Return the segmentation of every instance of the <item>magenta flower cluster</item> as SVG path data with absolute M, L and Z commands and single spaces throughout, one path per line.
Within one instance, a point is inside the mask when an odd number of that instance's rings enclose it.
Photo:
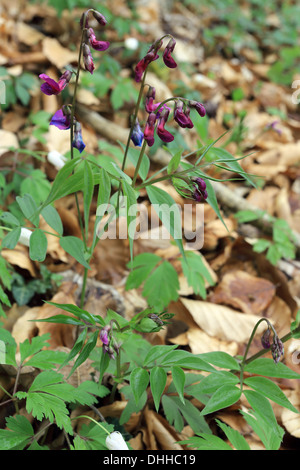
M 83 14 L 80 23 L 82 28 L 86 34 L 86 38 L 82 45 L 83 59 L 84 65 L 86 70 L 93 74 L 95 67 L 92 56 L 90 48 L 91 48 L 97 51 L 106 51 L 110 44 L 108 41 L 101 41 L 97 40 L 96 35 L 93 28 L 89 27 L 88 20 L 88 14 L 90 10 Z M 100 13 L 96 11 L 92 11 L 93 15 L 98 22 L 101 26 L 105 26 L 107 22 L 104 16 Z
M 162 39 L 161 39 L 154 42 L 151 46 L 147 53 L 138 63 L 135 68 L 135 81 L 140 82 L 145 71 L 149 64 L 159 58 L 158 51 L 162 47 L 163 43 Z M 170 68 L 176 68 L 177 64 L 171 54 L 173 52 L 176 42 L 174 38 L 171 38 L 166 47 L 163 53 L 163 60 L 166 66 Z
M 135 125 L 134 131 L 132 134 L 131 139 L 136 146 L 140 146 L 144 138 L 149 147 L 153 146 L 155 141 L 155 132 L 162 141 L 167 143 L 174 141 L 174 136 L 165 128 L 170 115 L 171 109 L 164 103 L 159 102 L 155 104 L 155 88 L 150 86 L 146 96 L 145 109 L 148 114 L 148 118 L 143 132 L 138 122 Z M 191 107 L 195 109 L 201 117 L 205 116 L 206 112 L 203 104 L 193 100 L 174 98 L 175 103 L 174 110 L 174 119 L 181 128 L 193 128 L 194 126 L 190 116 Z M 137 64 L 135 68 L 135 81 L 140 83 L 150 63 L 160 58 L 158 53 L 163 44 L 163 38 L 153 43 L 146 54 Z M 172 55 L 176 44 L 175 38 L 171 37 L 164 50 L 163 55 L 163 60 L 166 66 L 172 69 L 176 68 L 177 64 Z
M 98 51 L 104 51 L 110 46 L 109 42 L 97 40 L 94 30 L 88 26 L 88 15 L 90 11 L 101 26 L 105 26 L 107 22 L 104 16 L 98 12 L 93 10 L 89 10 L 81 16 L 80 25 L 87 39 L 81 44 L 84 65 L 86 70 L 92 74 L 95 68 L 92 56 L 90 51 L 90 47 Z M 56 112 L 51 119 L 50 124 L 55 126 L 61 130 L 65 130 L 70 129 L 73 124 L 74 136 L 72 144 L 73 147 L 78 149 L 81 154 L 85 147 L 82 136 L 82 131 L 80 123 L 74 117 L 72 122 L 70 106 L 64 106 Z M 39 78 L 45 82 L 41 86 L 41 91 L 47 95 L 58 95 L 63 91 L 70 82 L 73 72 L 67 69 L 60 78 L 56 81 L 44 73 L 39 75 Z M 79 63 L 77 67 L 81 67 Z
M 173 141 L 174 137 L 165 127 L 171 113 L 171 109 L 165 104 L 160 103 L 162 102 L 155 103 L 155 96 L 156 92 L 154 87 L 150 87 L 146 96 L 145 107 L 146 112 L 149 114 L 145 127 L 144 134 L 144 138 L 150 148 L 154 143 L 155 139 L 154 135 L 155 129 L 158 136 L 162 141 L 167 143 Z M 192 100 L 186 100 L 174 98 L 175 103 L 173 116 L 176 123 L 183 128 L 193 128 L 194 126 L 190 116 L 190 112 L 191 108 L 196 109 L 200 116 L 204 117 L 206 113 L 205 108 L 203 104 Z

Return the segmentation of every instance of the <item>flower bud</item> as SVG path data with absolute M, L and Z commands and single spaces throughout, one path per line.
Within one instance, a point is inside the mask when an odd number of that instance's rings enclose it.
M 270 328 L 268 328 L 263 334 L 261 338 L 261 343 L 263 348 L 265 349 L 269 349 L 271 346 L 270 340 L 271 332 Z
M 196 109 L 196 110 L 201 117 L 204 117 L 206 115 L 206 111 L 204 105 L 202 103 L 192 100 L 189 101 L 189 106 Z
M 83 43 L 82 46 L 83 56 L 83 60 L 85 68 L 88 71 L 92 74 L 93 74 L 95 68 L 92 56 L 90 50 L 89 46 L 85 43 Z
M 105 442 L 108 449 L 111 450 L 129 450 L 127 445 L 121 433 L 117 431 L 115 431 L 108 435 Z
M 76 121 L 75 123 L 74 132 L 74 139 L 72 143 L 72 145 L 73 147 L 78 149 L 80 153 L 84 150 L 85 146 L 85 145 L 82 138 L 81 124 L 80 123 Z
M 275 336 L 273 342 L 271 349 L 272 356 L 275 363 L 278 363 L 281 357 L 284 353 L 284 346 L 282 342 L 278 337 L 279 336 Z
M 94 11 L 92 12 L 94 17 L 100 25 L 104 26 L 108 23 L 107 22 L 106 18 L 102 14 L 97 11 Z
M 203 202 L 203 200 L 207 199 L 208 195 L 206 188 L 206 184 L 204 180 L 202 178 L 198 177 L 197 178 L 193 178 L 192 182 L 197 183 L 194 185 L 194 189 L 193 198 L 198 202 Z
M 140 147 L 143 141 L 144 135 L 140 127 L 138 120 L 136 120 L 131 137 L 131 139 L 135 146 L 139 146 Z

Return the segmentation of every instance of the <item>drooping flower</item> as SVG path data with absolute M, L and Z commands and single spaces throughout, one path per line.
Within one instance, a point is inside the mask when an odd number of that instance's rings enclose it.
M 70 114 L 68 110 L 67 112 L 67 108 L 63 107 L 58 110 L 53 116 L 50 122 L 50 125 L 53 125 L 62 130 L 65 130 L 70 129 L 71 123 Z
M 142 131 L 139 123 L 138 120 L 136 120 L 131 137 L 131 139 L 135 146 L 141 146 L 143 141 L 144 135 Z
M 113 432 L 107 436 L 106 441 L 106 445 L 109 450 L 129 450 L 127 445 L 121 433 L 117 431 Z
M 269 327 L 263 334 L 261 338 L 261 343 L 263 348 L 265 349 L 269 349 L 271 346 L 270 338 L 271 334 L 271 331 Z
M 189 101 L 189 106 L 195 109 L 201 117 L 204 117 L 206 115 L 206 111 L 204 105 L 202 103 L 192 100 Z
M 149 113 L 153 112 L 156 108 L 157 107 L 154 103 L 156 92 L 155 88 L 151 86 L 150 86 L 146 95 L 145 105 L 145 109 L 147 113 Z
M 156 119 L 156 114 L 154 113 L 150 113 L 147 120 L 144 131 L 144 138 L 147 143 L 149 147 L 153 146 L 153 145 L 155 141 L 154 135 Z
M 69 82 L 71 78 L 72 74 L 72 72 L 68 70 L 66 70 L 56 83 L 56 81 L 45 74 L 40 74 L 39 77 L 40 79 L 45 81 L 46 82 L 41 85 L 41 90 L 44 94 L 49 95 L 56 95 L 60 93 L 66 86 Z
M 157 53 L 162 44 L 162 40 L 158 40 L 153 44 L 151 46 L 147 53 L 138 63 L 135 68 L 135 80 L 136 82 L 140 82 L 145 71 L 149 64 L 159 58 L 159 56 Z
M 94 17 L 100 25 L 105 26 L 107 23 L 107 21 L 103 14 L 102 14 L 99 12 L 95 10 L 92 11 Z
M 87 35 L 89 42 L 90 46 L 95 50 L 99 51 L 103 51 L 107 50 L 110 45 L 111 44 L 107 41 L 101 41 L 97 40 L 96 36 L 93 29 L 92 28 L 88 28 L 87 31 Z
M 198 177 L 197 178 L 193 178 L 194 186 L 193 198 L 198 202 L 202 202 L 207 199 L 208 195 L 206 188 L 206 184 L 204 180 L 202 178 Z
M 99 337 L 103 344 L 107 346 L 109 344 L 108 331 L 110 330 L 110 326 L 108 325 L 107 325 L 101 329 Z
M 82 44 L 83 59 L 84 65 L 86 70 L 93 74 L 95 67 L 92 56 L 90 50 L 89 46 L 85 43 Z
M 166 47 L 163 54 L 163 60 L 166 66 L 170 68 L 176 68 L 177 66 L 177 64 L 171 54 L 175 48 L 176 42 L 174 38 L 171 38 Z
M 276 335 L 273 340 L 273 343 L 271 347 L 271 351 L 273 359 L 275 363 L 278 363 L 281 357 L 284 353 L 284 346 L 282 342 L 277 335 Z
M 158 118 L 158 122 L 156 132 L 160 139 L 164 142 L 171 142 L 174 140 L 174 136 L 167 130 L 165 129 L 165 125 L 167 121 L 170 112 L 169 108 L 165 107 L 164 108 L 160 113 L 159 117 Z
M 81 124 L 77 121 L 75 122 L 74 131 L 74 139 L 72 143 L 72 145 L 73 147 L 78 149 L 81 154 L 85 147 L 86 146 L 83 141 L 82 136 Z
M 183 102 L 180 100 L 178 100 L 175 105 L 174 114 L 174 120 L 178 123 L 180 127 L 185 128 L 193 128 L 193 123 L 190 118 L 189 116 L 190 112 L 190 109 L 187 105 L 184 111 L 183 108 Z

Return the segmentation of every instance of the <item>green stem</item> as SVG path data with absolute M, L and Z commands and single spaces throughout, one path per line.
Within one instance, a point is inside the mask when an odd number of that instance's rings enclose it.
M 111 434 L 106 428 L 97 421 L 90 417 L 91 416 L 85 415 L 80 415 L 78 416 L 74 417 L 76 418 L 71 418 L 72 420 L 82 418 L 86 418 L 90 420 L 100 427 L 101 428 L 109 435 Z
M 81 308 L 83 308 L 84 304 L 86 288 L 87 278 L 88 272 L 88 268 L 85 268 L 84 270 L 83 281 L 81 290 L 80 307 Z
M 133 188 L 135 185 L 139 170 L 143 157 L 145 152 L 146 146 L 147 144 L 145 140 L 144 140 L 143 144 L 139 157 L 135 170 L 132 183 Z
M 127 159 L 128 153 L 130 147 L 130 143 L 135 123 L 137 118 L 140 105 L 143 96 L 143 92 L 145 84 L 145 80 L 147 72 L 147 70 L 146 70 L 143 75 L 138 97 L 135 107 L 134 112 L 131 118 L 131 123 L 130 130 L 128 136 L 124 154 L 121 168 L 123 172 L 124 171 Z M 120 182 L 117 195 L 117 202 L 116 211 L 118 215 L 119 209 L 119 198 L 121 190 L 121 182 Z

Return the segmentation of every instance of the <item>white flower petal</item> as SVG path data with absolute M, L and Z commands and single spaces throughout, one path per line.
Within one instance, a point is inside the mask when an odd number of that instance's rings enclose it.
M 121 433 L 117 431 L 116 431 L 107 436 L 106 441 L 106 446 L 107 446 L 109 450 L 129 450 L 127 445 Z
M 61 154 L 57 151 L 53 150 L 55 151 L 50 151 L 47 156 L 47 160 L 52 164 L 59 170 L 60 169 L 64 166 L 66 162 L 66 158 Z

